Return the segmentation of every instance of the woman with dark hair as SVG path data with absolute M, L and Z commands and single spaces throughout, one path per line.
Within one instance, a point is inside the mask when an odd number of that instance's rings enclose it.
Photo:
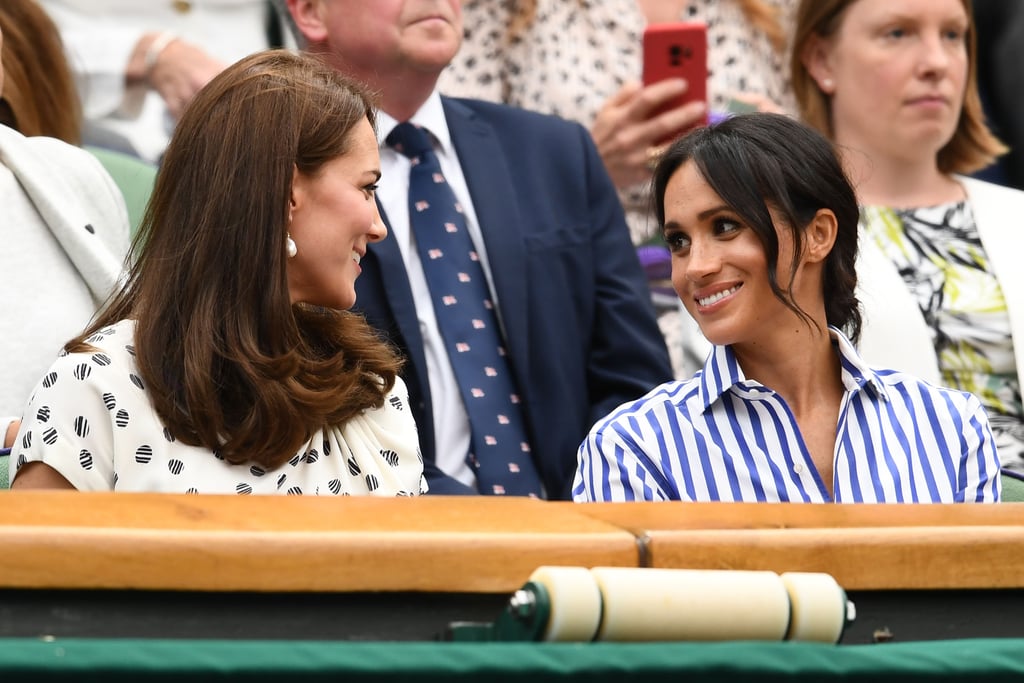
M 973 394 L 935 387 L 904 373 L 867 367 L 854 348 L 861 322 L 855 292 L 858 220 L 857 199 L 828 140 L 813 130 L 781 115 L 751 113 L 696 131 L 673 144 L 654 170 L 654 209 L 672 253 L 672 281 L 677 294 L 713 347 L 703 367 L 692 379 L 667 383 L 600 420 L 580 447 L 575 500 L 801 501 L 806 502 L 978 502 L 999 500 L 999 464 L 984 408 Z
M 273 50 L 248 57 L 219 74 L 189 105 L 172 139 L 132 253 L 133 265 L 122 288 L 82 335 L 73 340 L 33 392 L 13 453 L 12 487 L 72 487 L 83 490 L 408 495 L 424 490 L 416 430 L 398 372 L 400 361 L 360 317 L 346 311 L 355 301 L 354 285 L 367 244 L 385 237 L 374 197 L 380 166 L 372 109 L 363 88 L 313 58 Z
M 869 362 L 910 372 L 926 380 L 975 393 L 986 407 L 1004 469 L 1024 471 L 1024 405 L 1021 382 L 1024 377 L 1024 270 L 1019 265 L 1024 236 L 1017 223 L 1024 210 L 1024 192 L 966 176 L 988 166 L 1007 149 L 987 128 L 978 91 L 976 61 L 977 39 L 970 0 L 804 0 L 798 7 L 791 78 L 803 119 L 837 143 L 861 204 L 861 250 L 858 271 L 865 326 L 859 350 Z

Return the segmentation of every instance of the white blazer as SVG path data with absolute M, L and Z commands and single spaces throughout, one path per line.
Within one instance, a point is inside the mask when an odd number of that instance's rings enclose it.
M 858 260 L 858 296 L 861 302 L 864 322 L 858 349 L 862 356 L 871 366 L 904 370 L 932 383 L 940 383 L 937 357 L 932 338 L 921 310 L 893 264 L 872 239 L 861 239 Z M 984 249 L 1004 295 L 1010 320 L 1018 377 L 1024 378 L 1024 270 L 1020 260 L 1024 253 L 1024 230 L 1015 226 L 1015 220 L 1024 220 L 1024 192 L 971 178 L 958 177 L 966 191 Z

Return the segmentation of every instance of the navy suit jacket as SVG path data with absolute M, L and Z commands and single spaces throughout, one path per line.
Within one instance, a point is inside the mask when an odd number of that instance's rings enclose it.
M 550 499 L 569 499 L 578 448 L 592 424 L 625 401 L 635 399 L 672 376 L 667 350 L 654 317 L 648 286 L 632 245 L 618 197 L 587 130 L 575 123 L 506 106 L 472 100 L 443 98 L 447 121 L 481 229 L 507 339 L 507 349 L 525 411 L 533 455 Z M 421 335 L 410 285 L 398 245 L 390 232 L 383 241 L 369 245 L 356 286 L 356 310 L 403 352 L 408 362 L 403 372 L 418 428 L 426 475 L 432 494 L 476 493 L 436 468 L 431 396 Z

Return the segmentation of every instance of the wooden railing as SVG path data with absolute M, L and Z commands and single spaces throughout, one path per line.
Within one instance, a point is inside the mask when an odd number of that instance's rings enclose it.
M 0 588 L 108 588 L 154 590 L 316 592 L 415 591 L 502 593 L 516 590 L 539 565 L 689 567 L 829 572 L 847 589 L 1024 588 L 1024 504 L 975 505 L 830 505 L 702 503 L 571 504 L 519 499 L 423 497 L 398 499 L 287 497 L 191 496 L 145 494 L 0 491 Z

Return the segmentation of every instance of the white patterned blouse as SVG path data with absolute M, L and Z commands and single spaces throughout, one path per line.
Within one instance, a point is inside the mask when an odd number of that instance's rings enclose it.
M 360 495 L 388 496 L 420 494 L 426 491 L 415 423 L 409 408 L 406 387 L 399 377 L 381 409 L 367 410 L 340 427 L 323 427 L 286 462 L 273 470 L 253 464 L 232 465 L 207 448 L 182 444 L 167 431 L 152 406 L 134 358 L 134 321 L 120 321 L 86 340 L 96 351 L 70 353 L 59 357 L 36 387 L 30 398 L 11 458 L 11 481 L 27 462 L 41 461 L 53 468 L 78 489 L 178 493 Z

